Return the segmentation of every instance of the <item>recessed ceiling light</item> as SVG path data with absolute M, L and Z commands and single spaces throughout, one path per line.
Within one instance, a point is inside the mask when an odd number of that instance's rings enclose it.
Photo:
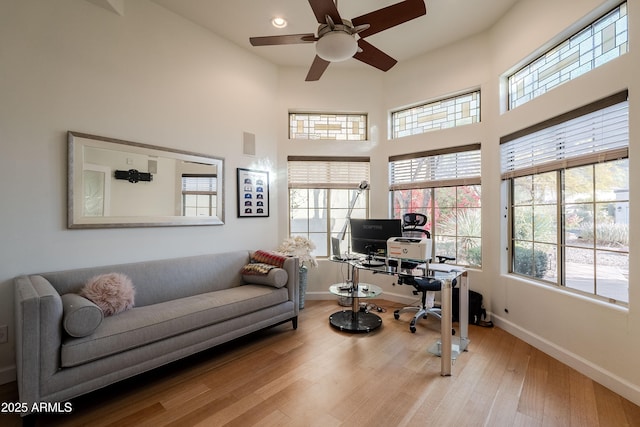
M 277 28 L 284 28 L 287 26 L 287 22 L 284 18 L 280 17 L 276 17 L 272 19 L 272 25 Z

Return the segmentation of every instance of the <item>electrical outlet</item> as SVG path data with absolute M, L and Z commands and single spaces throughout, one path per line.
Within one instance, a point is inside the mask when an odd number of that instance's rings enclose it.
M 8 326 L 6 325 L 1 325 L 0 328 L 0 344 L 9 342 L 8 341 Z

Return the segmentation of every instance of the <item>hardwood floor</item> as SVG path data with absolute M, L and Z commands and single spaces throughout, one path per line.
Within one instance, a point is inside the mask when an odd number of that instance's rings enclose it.
M 498 328 L 470 327 L 471 346 L 455 361 L 452 377 L 440 377 L 440 359 L 425 351 L 439 336 L 439 323 L 435 320 L 420 321 L 415 335 L 408 331 L 409 313 L 395 321 L 392 311 L 401 305 L 381 300 L 376 302 L 386 309 L 382 328 L 370 334 L 351 334 L 338 331 L 328 325 L 328 315 L 342 308 L 334 301 L 307 301 L 301 315 L 298 329 L 294 331 L 289 323 L 244 338 L 71 401 L 74 414 L 38 416 L 37 426 L 253 426 L 593 426 L 640 426 L 640 408 L 632 403 Z M 16 401 L 15 383 L 0 387 L 0 401 Z M 0 426 L 20 425 L 19 417 L 2 414 Z

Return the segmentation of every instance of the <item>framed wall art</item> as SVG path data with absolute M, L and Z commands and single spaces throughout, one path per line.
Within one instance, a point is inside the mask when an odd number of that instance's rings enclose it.
M 237 168 L 238 204 L 238 217 L 242 218 L 259 217 L 269 217 L 269 173 L 266 171 L 253 170 L 251 169 Z

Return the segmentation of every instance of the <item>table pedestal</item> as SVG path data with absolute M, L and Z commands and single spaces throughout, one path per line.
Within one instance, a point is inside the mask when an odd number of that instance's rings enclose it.
M 341 330 L 341 331 L 354 332 L 369 332 L 376 329 L 382 325 L 382 319 L 375 314 L 362 311 L 344 310 L 332 314 L 329 318 L 331 326 Z

